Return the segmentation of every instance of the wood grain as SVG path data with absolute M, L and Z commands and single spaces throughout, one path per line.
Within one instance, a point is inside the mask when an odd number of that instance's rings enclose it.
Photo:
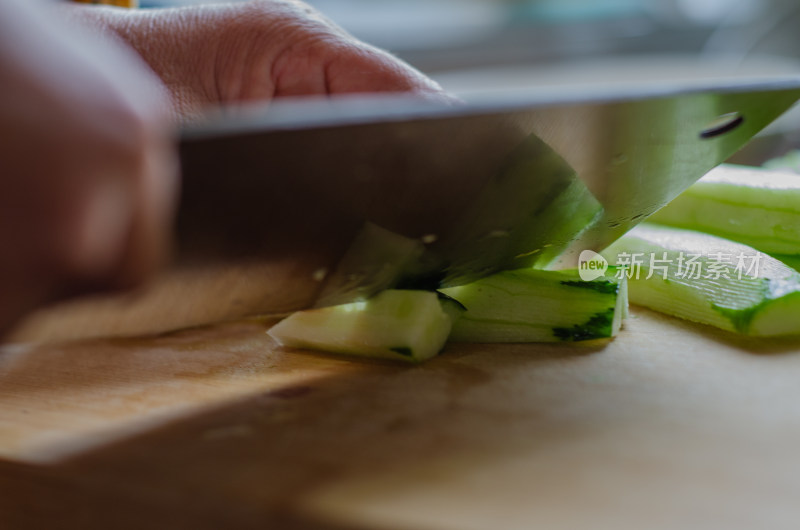
M 269 322 L 243 322 L 137 339 L 102 339 L 36 346 L 7 345 L 0 352 L 0 528 L 268 528 L 378 529 L 677 528 L 796 528 L 800 515 L 800 462 L 800 341 L 749 341 L 636 309 L 622 334 L 608 345 L 450 345 L 441 356 L 420 367 L 373 362 L 277 348 L 264 332 Z

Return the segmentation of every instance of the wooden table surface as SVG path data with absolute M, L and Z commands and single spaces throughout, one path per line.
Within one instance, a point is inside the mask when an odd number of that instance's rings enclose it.
M 529 529 L 798 528 L 800 519 L 800 341 L 749 341 L 635 308 L 622 334 L 608 345 L 450 345 L 441 356 L 421 366 L 397 365 L 279 349 L 265 333 L 265 323 L 243 322 L 139 339 L 96 339 L 49 345 L 7 345 L 0 349 L 0 528 L 229 529 L 282 528 L 441 530 Z

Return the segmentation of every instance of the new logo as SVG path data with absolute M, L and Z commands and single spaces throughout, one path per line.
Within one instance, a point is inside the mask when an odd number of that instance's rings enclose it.
M 578 263 L 578 271 L 580 278 L 584 281 L 591 281 L 605 274 L 608 268 L 608 262 L 602 255 L 590 250 L 585 250 L 580 253 Z

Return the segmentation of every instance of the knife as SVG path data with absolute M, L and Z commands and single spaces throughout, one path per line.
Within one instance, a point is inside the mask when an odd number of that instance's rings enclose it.
M 184 185 L 175 226 L 176 254 L 172 266 L 146 288 L 134 293 L 73 301 L 35 314 L 11 337 L 18 341 L 105 335 L 139 335 L 261 315 L 272 315 L 364 298 L 388 287 L 432 288 L 468 282 L 499 270 L 529 266 L 562 267 L 573 265 L 580 250 L 601 250 L 723 161 L 800 99 L 800 78 L 772 78 L 764 80 L 729 80 L 585 90 L 580 88 L 497 94 L 455 105 L 400 96 L 356 96 L 319 100 L 290 100 L 222 113 L 184 130 L 179 143 Z

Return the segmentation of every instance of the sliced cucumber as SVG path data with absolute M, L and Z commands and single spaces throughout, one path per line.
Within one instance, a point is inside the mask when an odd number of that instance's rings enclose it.
M 532 134 L 518 145 L 508 156 L 499 171 L 499 175 L 485 186 L 475 204 L 465 206 L 465 216 L 443 253 L 446 276 L 437 286 L 463 285 L 499 270 L 527 268 L 533 266 L 544 268 L 564 251 L 590 226 L 602 217 L 603 208 L 574 170 L 558 153 L 536 136 Z
M 589 281 L 582 281 L 576 271 L 547 271 L 532 269 L 522 269 L 501 272 L 463 286 L 441 289 L 444 293 L 466 306 L 466 311 L 454 324 L 450 340 L 467 342 L 541 342 L 577 341 L 613 337 L 618 331 L 627 306 L 626 282 L 622 279 L 602 277 Z
M 786 265 L 790 267 L 799 272 L 800 272 L 800 255 L 791 255 L 771 254 L 772 257 L 782 262 Z
M 635 228 L 601 253 L 609 262 L 627 272 L 630 302 L 665 313 L 747 335 L 758 336 L 794 335 L 800 333 L 800 273 L 777 260 L 750 247 L 711 235 L 698 232 L 655 225 L 644 224 Z
M 730 165 L 723 165 L 712 171 L 666 206 L 649 218 L 649 222 L 701 231 L 743 243 L 768 253 L 789 254 L 800 254 L 800 177 L 793 173 Z
M 764 163 L 763 167 L 767 169 L 774 170 L 791 171 L 789 172 L 800 173 L 800 150 L 791 150 L 782 156 L 771 159 Z
M 338 353 L 420 362 L 435 356 L 443 348 L 451 329 L 452 321 L 460 311 L 452 301 L 440 300 L 436 293 L 427 291 L 397 290 L 387 290 L 366 301 L 297 312 L 275 325 L 267 332 L 283 346 L 314 349 Z

